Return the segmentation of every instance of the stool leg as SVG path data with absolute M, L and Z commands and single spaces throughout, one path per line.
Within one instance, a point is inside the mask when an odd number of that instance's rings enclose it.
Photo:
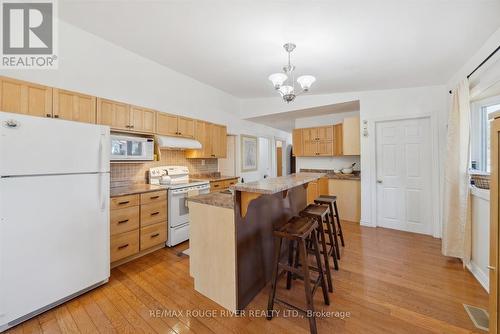
M 325 235 L 323 227 L 323 221 L 321 220 L 318 225 L 318 228 L 320 232 L 320 239 L 322 246 L 324 261 L 327 279 L 329 291 L 333 293 L 333 287 L 332 283 L 331 274 L 329 263 L 329 255 L 327 249 L 325 238 Z
M 308 317 L 310 328 L 310 333 L 317 334 L 316 319 L 314 315 L 314 308 L 312 292 L 310 280 L 309 269 L 309 265 L 307 257 L 307 250 L 305 240 L 302 238 L 299 242 L 300 256 L 302 264 L 304 279 L 304 283 L 305 291 L 307 306 L 307 310 L 312 311 L 314 316 Z
M 334 203 L 335 216 L 336 215 L 338 227 L 339 229 L 339 233 L 341 241 L 342 247 L 345 247 L 344 239 L 342 230 L 341 223 L 337 207 L 336 200 Z
M 327 217 L 327 227 L 328 235 L 330 243 L 330 247 L 334 250 L 332 252 L 332 256 L 334 263 L 334 269 L 338 271 L 339 269 L 338 260 L 336 259 L 340 259 L 339 249 L 338 248 L 338 240 L 336 239 L 336 235 L 335 226 L 333 222 L 333 216 L 329 214 Z
M 288 248 L 289 246 L 288 253 L 288 264 L 291 268 L 293 266 L 294 254 L 294 245 L 295 247 L 293 240 L 289 240 L 289 243 Z M 286 288 L 289 290 L 290 288 L 291 290 L 292 276 L 292 272 L 288 271 L 287 274 Z
M 321 263 L 321 259 L 320 254 L 318 241 L 317 237 L 315 233 L 312 233 L 312 239 L 314 248 L 314 252 L 317 265 L 319 272 L 319 276 L 321 280 L 321 286 L 323 294 L 324 300 L 325 305 L 330 305 L 329 296 L 328 297 L 328 292 L 325 281 L 325 274 L 323 270 L 323 267 Z
M 276 291 L 277 278 L 278 278 L 279 263 L 282 243 L 282 238 L 279 238 L 279 240 L 275 242 L 275 257 L 274 268 L 272 276 L 271 293 L 270 291 L 268 302 L 268 310 L 266 318 L 271 321 L 272 315 L 272 311 L 274 307 L 274 302 Z
M 336 218 L 335 220 L 334 208 L 332 204 L 330 203 L 329 205 L 330 209 L 330 213 L 332 230 L 335 243 L 335 247 L 337 255 L 336 254 L 338 260 L 340 260 L 340 251 L 338 237 L 337 229 L 335 223 Z

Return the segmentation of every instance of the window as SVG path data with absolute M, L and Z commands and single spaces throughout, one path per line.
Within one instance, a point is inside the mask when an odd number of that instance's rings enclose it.
M 490 172 L 490 121 L 488 117 L 490 113 L 500 111 L 500 96 L 498 97 L 492 98 L 472 103 L 471 132 L 471 169 L 487 172 Z

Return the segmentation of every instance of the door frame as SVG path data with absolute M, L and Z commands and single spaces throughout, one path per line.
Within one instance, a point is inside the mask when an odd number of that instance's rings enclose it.
M 283 138 L 275 136 L 274 135 L 273 142 L 273 165 L 273 177 L 277 177 L 277 157 L 276 155 L 277 141 L 281 141 L 282 143 L 282 175 L 286 177 L 288 171 L 286 157 L 287 140 Z
M 430 126 L 429 130 L 431 135 L 430 142 L 431 156 L 432 160 L 431 165 L 431 194 L 432 198 L 431 203 L 431 224 L 432 236 L 436 238 L 441 238 L 442 233 L 441 214 L 441 192 L 442 188 L 440 178 L 441 171 L 439 157 L 439 148 L 438 146 L 439 140 L 437 116 L 430 113 L 426 113 L 417 115 L 381 117 L 372 120 L 370 128 L 370 133 L 372 133 L 375 140 L 371 140 L 369 159 L 371 163 L 370 170 L 373 171 L 370 176 L 371 196 L 371 214 L 373 221 L 372 226 L 378 227 L 377 214 L 377 155 L 376 146 L 377 142 L 376 133 L 376 127 L 378 123 L 394 121 L 399 121 L 421 119 L 429 119 Z

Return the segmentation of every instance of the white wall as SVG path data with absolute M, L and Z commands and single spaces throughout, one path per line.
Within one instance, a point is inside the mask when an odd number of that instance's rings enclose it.
M 240 113 L 246 117 L 252 117 L 320 106 L 356 100 L 360 100 L 360 113 L 361 121 L 367 120 L 369 136 L 361 138 L 361 172 L 362 178 L 361 182 L 362 194 L 361 204 L 362 208 L 361 217 L 361 224 L 368 226 L 375 226 L 375 184 L 376 180 L 374 155 L 375 151 L 375 142 L 374 138 L 375 122 L 383 119 L 420 117 L 425 116 L 431 116 L 432 136 L 431 140 L 433 152 L 433 175 L 431 175 L 433 186 L 433 200 L 434 236 L 439 237 L 441 233 L 440 218 L 440 199 L 439 174 L 442 164 L 441 154 L 444 150 L 443 133 L 446 133 L 446 122 L 444 121 L 446 113 L 446 100 L 447 92 L 445 86 L 421 87 L 374 91 L 354 92 L 319 95 L 303 95 L 296 99 L 292 105 L 283 104 L 279 99 L 273 98 L 246 99 L 241 101 Z
M 473 273 L 476 278 L 487 291 L 489 290 L 489 273 L 488 269 L 489 261 L 489 248 L 490 206 L 490 199 L 489 190 L 486 190 L 472 187 L 471 194 L 472 224 L 472 251 L 471 262 L 468 268 Z
M 287 139 L 292 137 L 288 133 L 262 125 L 243 120 L 238 115 L 239 101 L 231 95 L 204 84 L 127 50 L 60 20 L 59 25 L 59 70 L 1 70 L 0 74 L 7 76 L 125 102 L 151 108 L 160 111 L 188 116 L 227 125 L 229 133 L 237 135 L 242 133 L 268 137 L 279 136 Z M 239 137 L 237 143 L 237 171 L 240 172 L 239 153 Z
M 355 170 L 360 170 L 360 156 L 343 156 L 339 157 L 296 157 L 296 168 L 298 172 L 301 168 L 308 169 L 327 169 L 325 170 L 341 169 L 345 167 L 350 167 L 352 163 L 356 163 Z M 344 118 L 358 116 L 360 115 L 359 111 L 352 111 L 354 112 L 337 113 L 312 117 L 295 119 L 295 128 L 303 128 L 308 127 L 323 126 L 327 124 L 335 124 L 342 123 Z

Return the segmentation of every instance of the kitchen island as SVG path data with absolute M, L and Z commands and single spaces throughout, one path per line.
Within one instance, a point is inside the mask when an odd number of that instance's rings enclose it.
M 234 195 L 229 192 L 217 192 L 188 198 L 190 221 L 190 273 L 194 280 L 194 286 L 196 290 L 231 311 L 243 310 L 271 279 L 274 248 L 273 230 L 300 212 L 306 205 L 306 191 L 308 184 L 321 178 L 324 173 L 299 173 L 291 175 L 247 183 L 241 183 L 231 186 Z

